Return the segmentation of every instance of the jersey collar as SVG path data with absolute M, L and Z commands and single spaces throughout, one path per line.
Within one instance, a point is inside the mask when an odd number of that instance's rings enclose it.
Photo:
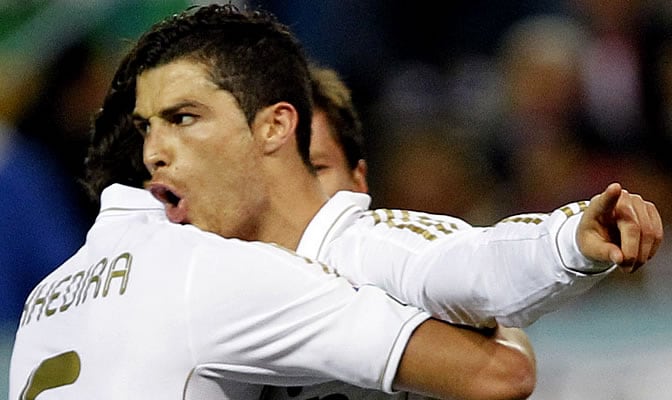
M 322 207 L 309 223 L 302 236 L 297 249 L 297 253 L 307 257 L 319 260 L 322 252 L 326 249 L 326 245 L 330 242 L 349 226 L 358 218 L 360 213 L 368 209 L 370 205 L 371 200 L 370 196 L 366 194 L 347 191 L 339 191 Z
M 107 214 L 117 211 L 142 210 L 153 211 L 158 210 L 164 213 L 164 207 L 162 203 L 154 197 L 149 191 L 120 184 L 112 184 L 103 190 L 101 197 L 101 204 L 100 215 Z

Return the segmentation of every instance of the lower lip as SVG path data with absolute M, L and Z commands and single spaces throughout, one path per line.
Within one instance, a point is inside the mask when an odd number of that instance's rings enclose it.
M 184 224 L 188 223 L 187 218 L 187 212 L 186 207 L 182 204 L 182 200 L 177 206 L 166 206 L 166 214 L 168 218 L 171 222 L 180 224 Z

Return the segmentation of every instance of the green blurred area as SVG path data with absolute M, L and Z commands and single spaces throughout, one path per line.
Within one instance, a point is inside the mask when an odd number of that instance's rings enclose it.
M 44 2 L 30 1 L 16 1 L 12 2 L 6 1 L 0 5 L 0 26 L 0 40 L 3 39 L 32 17 L 41 7 Z
M 105 0 L 75 1 L 68 2 L 41 0 L 0 0 L 0 44 L 6 45 L 8 39 L 33 20 L 47 13 L 49 17 L 48 21 L 51 29 L 78 22 L 76 18 L 71 18 L 78 13 L 80 17 L 93 17 L 95 22 L 92 33 L 98 37 L 116 37 L 135 38 L 153 23 L 170 14 L 180 11 L 190 4 L 187 0 L 151 0 L 147 1 L 129 0 L 119 0 L 109 1 Z M 48 36 L 43 40 L 50 40 Z
M 154 23 L 191 5 L 188 0 L 40 0 L 0 0 L 0 119 L 12 123 L 18 119 L 23 111 L 40 92 L 42 75 L 62 53 L 72 45 L 84 43 L 97 54 L 99 64 L 113 66 L 117 64 L 121 54 L 127 50 L 133 42 Z

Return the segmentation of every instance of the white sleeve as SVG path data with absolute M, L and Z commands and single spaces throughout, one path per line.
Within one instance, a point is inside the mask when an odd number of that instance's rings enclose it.
M 322 265 L 279 248 L 264 244 L 237 242 L 247 249 L 225 252 L 203 249 L 193 263 L 186 302 L 188 306 L 190 333 L 197 374 L 250 383 L 281 385 L 305 385 L 337 380 L 363 387 L 390 392 L 398 364 L 411 334 L 429 315 L 419 309 L 402 305 L 380 289 L 368 286 L 356 289 L 343 278 L 326 274 Z
M 586 202 L 568 205 L 549 214 L 527 214 L 509 218 L 491 227 L 473 227 L 456 218 L 408 211 L 392 210 L 375 210 L 366 213 L 330 244 L 323 260 L 355 284 L 375 284 L 404 301 L 426 310 L 436 317 L 449 322 L 479 327 L 492 327 L 497 322 L 505 326 L 525 327 L 547 313 L 557 309 L 592 287 L 615 267 L 593 263 L 579 252 L 575 239 L 578 222 Z

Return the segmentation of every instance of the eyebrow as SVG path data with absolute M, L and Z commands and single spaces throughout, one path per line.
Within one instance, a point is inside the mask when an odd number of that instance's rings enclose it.
M 201 105 L 201 102 L 191 101 L 183 101 L 172 106 L 166 108 L 160 111 L 158 115 L 161 119 L 168 120 L 172 116 L 177 113 L 182 109 L 186 107 L 192 107 Z M 138 113 L 134 111 L 132 114 L 133 121 L 146 121 L 149 119 L 144 117 Z

